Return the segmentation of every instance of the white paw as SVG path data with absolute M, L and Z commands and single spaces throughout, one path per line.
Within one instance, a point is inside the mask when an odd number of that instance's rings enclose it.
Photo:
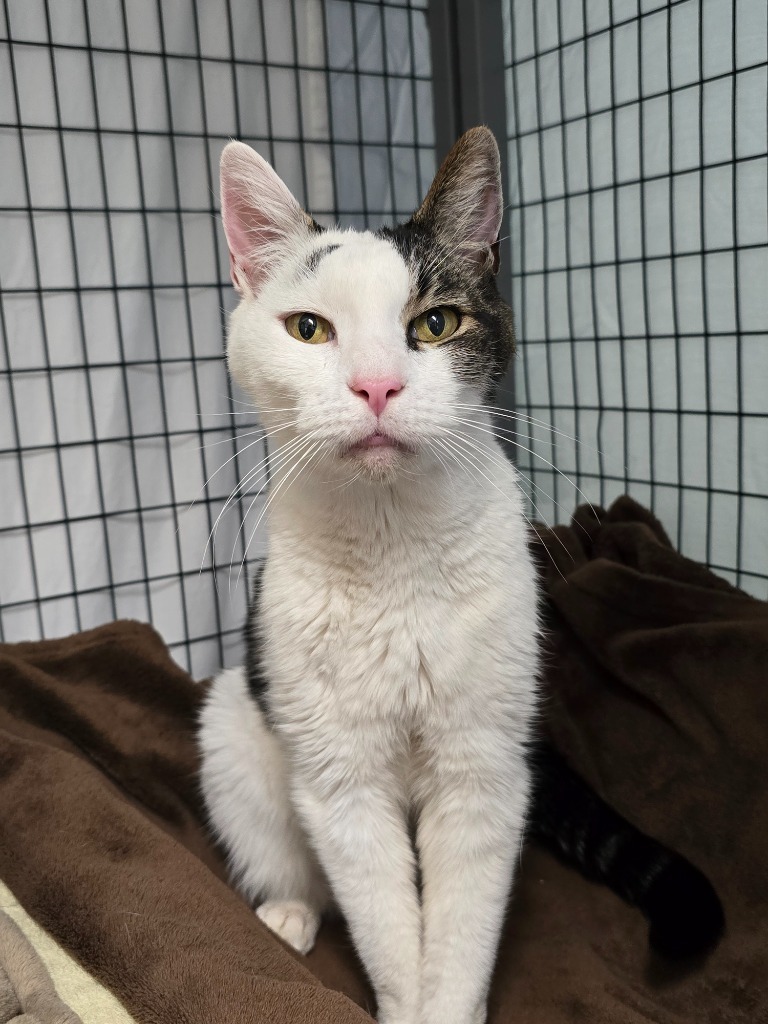
M 320 916 L 302 901 L 280 900 L 264 902 L 255 912 L 265 925 L 299 953 L 306 954 L 313 948 L 320 923 Z

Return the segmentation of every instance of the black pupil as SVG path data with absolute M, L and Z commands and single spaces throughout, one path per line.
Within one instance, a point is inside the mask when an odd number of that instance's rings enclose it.
M 303 339 L 309 341 L 315 335 L 317 328 L 317 318 L 310 314 L 303 314 L 298 321 L 298 329 Z
M 430 331 L 435 337 L 439 337 L 443 332 L 445 328 L 445 317 L 439 309 L 435 309 L 428 313 L 426 319 L 426 323 Z

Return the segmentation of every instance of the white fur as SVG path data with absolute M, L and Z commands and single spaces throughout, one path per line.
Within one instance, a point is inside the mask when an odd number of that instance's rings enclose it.
M 233 877 L 268 926 L 301 951 L 310 948 L 330 891 L 346 919 L 377 996 L 382 1024 L 478 1024 L 485 1019 L 485 1002 L 521 838 L 530 784 L 524 751 L 535 706 L 538 631 L 535 585 L 514 469 L 483 430 L 456 424 L 456 403 L 473 403 L 478 424 L 488 427 L 476 393 L 457 379 L 445 348 L 414 352 L 404 342 L 412 273 L 390 243 L 366 233 L 300 233 L 257 297 L 246 295 L 232 318 L 228 351 L 231 373 L 255 398 L 281 446 L 312 435 L 323 447 L 277 464 L 270 515 L 269 552 L 263 575 L 260 625 L 271 725 L 249 695 L 242 670 L 225 671 L 215 680 L 201 717 L 202 785 L 212 824 L 231 858 Z M 377 418 L 347 383 L 353 377 L 398 376 L 406 384 Z M 333 340 L 315 347 L 295 340 L 285 332 L 284 317 L 301 309 L 319 313 L 333 323 Z M 413 447 L 410 456 L 387 449 L 350 454 L 348 448 L 377 427 Z M 468 439 L 463 458 L 438 446 L 450 428 Z M 310 275 L 302 269 L 312 248 L 339 243 Z M 421 900 L 414 880 L 417 855 L 422 875 Z M 409 835 L 409 815 L 415 822 L 415 850 Z

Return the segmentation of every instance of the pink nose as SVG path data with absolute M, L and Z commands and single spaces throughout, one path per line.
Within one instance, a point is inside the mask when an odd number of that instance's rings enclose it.
M 371 410 L 378 416 L 382 413 L 389 399 L 404 388 L 404 383 L 396 378 L 386 378 L 377 380 L 354 380 L 348 384 L 351 390 L 366 400 Z

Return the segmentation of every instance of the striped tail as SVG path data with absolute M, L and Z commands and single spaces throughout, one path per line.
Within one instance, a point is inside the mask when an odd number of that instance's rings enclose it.
M 629 904 L 638 907 L 650 922 L 649 941 L 652 948 L 665 957 L 677 959 L 704 954 L 716 945 L 724 931 L 725 919 L 720 900 L 708 879 L 686 859 L 640 831 L 603 801 L 551 746 L 540 742 L 532 751 L 535 783 L 529 823 L 529 834 L 589 879 L 603 883 Z

